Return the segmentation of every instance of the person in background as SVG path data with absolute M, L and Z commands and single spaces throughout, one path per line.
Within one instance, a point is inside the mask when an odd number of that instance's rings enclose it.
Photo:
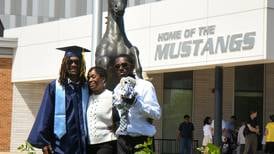
M 245 141 L 244 130 L 246 126 L 246 122 L 244 121 L 243 120 L 240 129 L 239 127 L 237 138 L 237 143 L 239 146 L 239 151 L 238 149 L 239 153 L 240 154 L 242 154 L 244 151 L 245 145 Z
M 237 139 L 238 129 L 236 116 L 232 115 L 228 121 L 226 125 L 227 136 L 229 139 L 231 151 L 234 153 L 237 147 Z
M 93 67 L 89 69 L 87 77 L 90 93 L 89 102 L 87 110 L 87 116 L 88 138 L 89 139 L 88 152 L 90 154 L 115 154 L 117 150 L 116 147 L 116 137 L 114 133 L 115 129 L 115 122 L 117 119 L 113 112 L 112 99 L 112 92 L 106 89 L 107 71 L 100 67 Z
M 145 80 L 136 78 L 133 72 L 135 62 L 129 55 L 125 54 L 120 54 L 115 58 L 114 65 L 115 71 L 120 83 L 115 87 L 113 95 L 114 99 L 113 104 L 117 109 L 119 113 L 120 119 L 120 123 L 116 133 L 118 135 L 117 144 L 117 153 L 122 154 L 132 154 L 138 151 L 135 146 L 139 144 L 144 144 L 148 139 L 153 140 L 151 138 L 155 135 L 156 131 L 155 127 L 152 123 L 152 119 L 160 119 L 161 113 L 161 109 L 157 99 L 156 93 L 153 85 L 149 82 Z M 152 150 L 153 146 L 152 144 L 149 148 Z
M 274 115 L 270 115 L 270 122 L 268 122 L 265 128 L 265 143 L 266 141 L 265 149 L 265 153 L 270 154 L 274 154 Z
M 256 154 L 258 141 L 257 140 L 257 135 L 259 135 L 259 127 L 257 121 L 257 111 L 250 111 L 249 120 L 247 122 L 246 126 L 245 144 L 246 142 L 245 147 L 244 154 L 248 154 L 249 152 L 253 154 Z
M 62 61 L 59 77 L 58 79 L 53 81 L 48 84 L 44 93 L 43 99 L 34 124 L 27 140 L 32 145 L 38 148 L 42 148 L 43 153 L 47 153 L 66 154 L 70 153 L 85 154 L 86 150 L 87 132 L 85 114 L 88 101 L 88 89 L 85 74 L 85 62 L 81 52 L 89 50 L 87 50 L 77 46 L 69 46 L 71 47 L 60 48 L 58 49 L 66 51 Z
M 236 116 L 232 115 L 230 118 L 230 119 L 227 123 L 227 127 L 228 135 L 231 139 L 232 142 L 236 142 L 237 136 L 237 132 L 236 128 L 237 130 L 236 125 Z
M 212 136 L 213 138 L 213 127 L 211 125 L 212 120 L 211 117 L 207 116 L 204 120 L 203 125 L 203 135 L 204 135 L 202 143 L 203 146 L 207 146 L 208 143 L 213 143 Z
M 225 120 L 223 120 L 221 121 L 222 127 L 222 132 L 225 133 L 223 132 L 227 133 L 225 132 L 227 129 L 227 125 Z M 211 120 L 211 126 L 213 129 L 214 131 L 214 120 Z
M 193 124 L 190 120 L 190 116 L 189 115 L 185 115 L 184 117 L 184 121 L 179 125 L 177 136 L 177 139 L 180 140 L 180 154 L 191 154 L 192 152 L 192 146 L 193 134 L 194 128 Z

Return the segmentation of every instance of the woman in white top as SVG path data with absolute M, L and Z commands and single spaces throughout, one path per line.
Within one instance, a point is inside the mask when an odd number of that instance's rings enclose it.
M 202 144 L 203 146 L 207 146 L 208 143 L 212 143 L 213 129 L 211 125 L 212 120 L 211 119 L 210 117 L 206 117 L 204 120 L 203 131 L 204 136 Z
M 116 149 L 116 137 L 114 133 L 114 125 L 115 123 L 113 119 L 112 96 L 112 92 L 106 89 L 105 86 L 107 75 L 106 71 L 102 68 L 98 67 L 92 67 L 88 72 L 88 82 L 90 91 L 90 95 L 89 102 L 87 110 L 87 117 L 88 137 L 89 141 L 88 152 L 90 154 L 115 154 L 117 150 Z

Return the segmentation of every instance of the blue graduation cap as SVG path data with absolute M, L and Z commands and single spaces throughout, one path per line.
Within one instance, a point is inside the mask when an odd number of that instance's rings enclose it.
M 76 56 L 80 58 L 81 56 L 82 58 L 82 52 L 90 52 L 90 50 L 77 46 L 70 46 L 66 47 L 56 48 L 59 50 L 65 51 L 65 55 L 63 56 L 67 57 Z

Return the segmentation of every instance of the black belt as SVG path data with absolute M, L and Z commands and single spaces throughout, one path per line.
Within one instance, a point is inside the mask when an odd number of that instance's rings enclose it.
M 128 139 L 132 139 L 143 140 L 147 140 L 145 139 L 149 138 L 149 136 L 145 136 L 141 135 L 142 136 L 137 136 L 123 135 L 119 135 L 119 138 L 122 138 L 127 140 Z

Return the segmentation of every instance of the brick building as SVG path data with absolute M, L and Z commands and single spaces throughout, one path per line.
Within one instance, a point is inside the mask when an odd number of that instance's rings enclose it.
M 13 48 L 15 48 L 17 43 L 16 39 L 8 39 L 0 37 L 0 90 L 0 118 L 0 137 L 1 135 L 0 142 L 0 151 L 9 151 L 10 149 L 11 126 L 12 120 L 11 122 L 12 108 L 12 91 L 13 91 L 11 79 L 12 66 L 13 56 Z

